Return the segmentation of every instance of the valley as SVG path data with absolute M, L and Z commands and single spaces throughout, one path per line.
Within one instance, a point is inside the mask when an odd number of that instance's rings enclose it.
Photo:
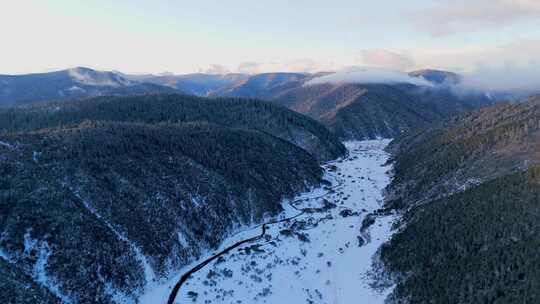
M 514 303 L 521 298 L 535 304 L 540 295 L 531 291 L 538 282 L 538 226 L 540 98 L 536 95 L 516 102 L 483 107 L 472 98 L 463 104 L 445 93 L 445 89 L 424 89 L 408 84 L 347 84 L 335 86 L 337 95 L 307 90 L 316 97 L 310 109 L 324 114 L 325 119 L 306 116 L 273 101 L 227 97 L 206 98 L 181 94 L 153 94 L 99 97 L 38 103 L 0 110 L 0 275 L 0 292 L 7 303 L 281 303 L 284 298 L 297 303 L 350 303 L 360 299 L 370 303 L 399 303 L 407 298 L 423 304 L 435 299 L 442 304 L 459 297 L 461 303 Z M 330 117 L 340 117 L 342 132 L 328 124 Z M 363 140 L 396 136 L 394 140 Z M 433 106 L 426 113 L 423 103 Z M 292 100 L 303 100 L 293 94 Z
M 282 1 L 136 1 L 26 0 L 6 2 L 0 11 L 3 44 L 0 68 L 0 304 L 540 304 L 540 31 L 540 0 Z
M 324 164 L 324 178 L 331 183 L 305 193 L 292 200 L 286 200 L 283 204 L 284 211 L 275 217 L 264 219 L 268 224 L 242 228 L 225 240 L 218 250 L 209 252 L 200 259 L 185 267 L 177 275 L 147 286 L 147 291 L 140 299 L 141 303 L 166 303 L 173 287 L 184 273 L 195 268 L 206 259 L 213 258 L 212 262 L 191 275 L 179 290 L 175 303 L 278 303 L 285 298 L 291 303 L 349 303 L 360 300 L 370 303 L 383 303 L 391 288 L 380 276 L 380 269 L 372 269 L 378 265 L 376 257 L 379 247 L 391 237 L 391 225 L 396 219 L 396 215 L 380 213 L 383 201 L 381 192 L 389 182 L 388 171 L 391 167 L 385 165 L 389 155 L 383 150 L 390 140 L 372 140 L 346 143 L 349 152 L 348 156 Z M 225 254 L 214 254 L 244 240 L 251 240 Z

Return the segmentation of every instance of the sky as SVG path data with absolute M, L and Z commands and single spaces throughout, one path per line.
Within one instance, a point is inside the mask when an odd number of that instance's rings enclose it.
M 373 67 L 404 71 L 425 68 L 435 68 L 463 72 L 509 69 L 515 70 L 540 71 L 536 57 L 540 54 L 540 0 L 332 0 L 220 0 L 128 0 L 107 1 L 103 0 L 3 0 L 0 15 L 0 74 L 18 74 L 49 71 L 81 66 L 104 70 L 116 70 L 133 74 L 170 72 L 177 74 L 197 72 L 218 73 L 239 72 L 244 73 L 337 71 L 353 67 Z

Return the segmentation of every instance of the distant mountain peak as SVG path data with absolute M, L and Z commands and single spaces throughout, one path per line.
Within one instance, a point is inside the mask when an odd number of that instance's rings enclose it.
M 136 83 L 130 80 L 129 80 L 118 74 L 111 72 L 97 71 L 89 68 L 83 67 L 76 67 L 67 70 L 68 75 L 76 82 L 81 84 L 93 86 L 103 86 L 116 87 L 131 86 Z
M 20 75 L 0 75 L 0 108 L 14 106 L 36 102 L 55 100 L 64 100 L 106 95 L 133 95 L 162 92 L 181 92 L 166 86 L 148 83 L 134 79 L 130 79 L 121 73 L 108 71 L 100 71 L 85 67 L 75 67 L 69 69 L 61 70 L 45 73 L 39 73 Z

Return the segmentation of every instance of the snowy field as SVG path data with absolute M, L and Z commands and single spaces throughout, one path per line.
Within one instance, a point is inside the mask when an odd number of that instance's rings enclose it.
M 270 226 L 265 238 L 253 243 L 242 246 L 212 263 L 193 275 L 181 289 L 176 299 L 176 303 L 333 303 L 383 303 L 391 288 L 383 291 L 375 291 L 369 286 L 372 281 L 368 274 L 372 267 L 373 257 L 382 243 L 388 240 L 391 235 L 390 227 L 395 219 L 393 215 L 379 216 L 367 230 L 361 232 L 362 222 L 368 214 L 380 208 L 382 203 L 381 191 L 389 182 L 388 167 L 383 167 L 389 157 L 382 149 L 388 144 L 388 139 L 346 143 L 350 153 L 348 158 L 325 164 L 325 177 L 332 185 L 316 189 L 284 204 L 285 211 L 279 217 L 286 218 L 301 214 L 292 220 Z M 166 303 L 171 289 L 181 274 L 177 277 L 153 287 L 141 299 L 142 304 Z M 260 227 L 252 227 L 230 238 L 223 244 L 222 249 L 240 240 L 260 234 Z M 196 261 L 184 270 L 186 271 L 200 262 Z

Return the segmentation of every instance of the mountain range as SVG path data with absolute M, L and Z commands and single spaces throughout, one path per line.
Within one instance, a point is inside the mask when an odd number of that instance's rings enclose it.
M 310 84 L 309 81 L 326 74 L 317 74 L 313 75 L 276 73 L 255 75 L 232 87 L 214 92 L 214 96 L 248 97 L 268 100 L 313 118 L 321 122 L 342 139 L 372 139 L 378 137 L 392 138 L 406 131 L 423 127 L 433 122 L 492 103 L 484 94 L 456 92 L 445 84 L 459 78 L 457 74 L 442 71 L 426 70 L 412 73 L 416 77 L 424 77 L 432 82 L 434 86 L 423 86 L 407 83 L 357 83 L 349 82 Z
M 350 197 L 331 189 L 320 165 L 332 160 L 352 159 L 341 141 L 394 137 L 386 152 L 391 155 L 391 183 L 384 189 L 385 199 L 383 208 L 364 218 L 367 226 L 381 213 L 399 216 L 394 236 L 378 250 L 375 261 L 395 287 L 388 301 L 395 303 L 539 303 L 540 187 L 540 96 L 532 96 L 501 103 L 488 94 L 454 90 L 464 77 L 447 71 L 421 70 L 406 75 L 422 82 L 312 82 L 329 73 L 309 74 L 304 73 L 151 75 L 130 75 L 77 68 L 57 72 L 0 77 L 0 297 L 6 303 L 103 303 L 136 302 L 152 283 L 164 280 L 216 248 L 239 227 L 251 227 L 282 211 L 282 202 L 317 186 L 343 201 Z M 339 182 L 341 172 L 332 172 L 332 166 L 325 166 Z M 361 213 L 342 210 L 343 217 Z M 351 187 L 363 180 L 350 177 Z M 305 228 L 313 223 L 297 224 Z
M 84 68 L 77 68 L 57 72 L 12 76 L 0 76 L 0 105 L 5 107 L 30 103 L 45 100 L 69 100 L 108 95 L 124 96 L 165 92 L 178 92 L 201 96 L 222 97 L 231 97 L 267 100 L 313 118 L 326 126 L 341 139 L 366 139 L 380 137 L 391 138 L 409 130 L 423 127 L 432 122 L 493 102 L 483 94 L 474 94 L 456 93 L 449 87 L 449 83 L 455 83 L 460 79 L 459 75 L 450 72 L 431 70 L 423 70 L 410 73 L 412 77 L 421 77 L 431 82 L 433 86 L 423 86 L 407 83 L 332 83 L 310 84 L 310 80 L 330 74 L 328 73 L 307 74 L 301 73 L 269 73 L 253 75 L 237 74 L 226 74 L 222 75 L 200 74 L 174 75 L 170 74 L 152 75 L 129 75 L 118 72 L 102 72 Z
M 86 68 L 79 67 L 71 69 L 53 72 L 21 75 L 0 75 L 0 107 L 16 106 L 41 101 L 77 99 L 81 98 L 104 95 L 130 95 L 161 92 L 175 92 L 171 88 L 150 83 L 139 82 L 130 80 L 116 73 L 98 71 Z

